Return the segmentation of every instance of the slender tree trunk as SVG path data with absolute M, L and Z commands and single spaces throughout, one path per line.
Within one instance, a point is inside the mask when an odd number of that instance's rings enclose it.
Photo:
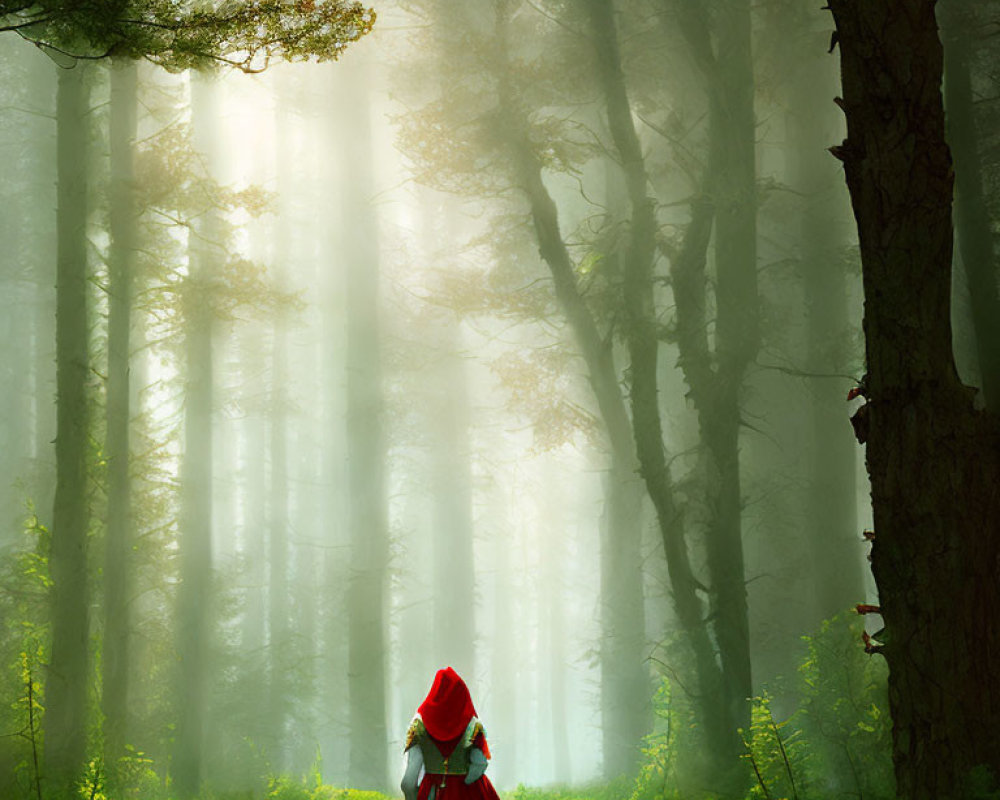
M 212 597 L 213 451 L 213 427 L 212 416 L 214 389 L 213 336 L 213 277 L 221 255 L 219 223 L 215 209 L 208 211 L 193 232 L 189 249 L 189 273 L 184 294 L 184 361 L 186 372 L 184 427 L 184 447 L 181 470 L 180 584 L 178 588 L 177 635 L 179 678 L 177 689 L 178 716 L 172 770 L 175 788 L 182 800 L 197 795 L 204 777 L 203 760 L 207 704 Z M 214 150 L 213 135 L 214 93 L 204 78 L 194 77 L 191 84 L 192 115 L 201 148 L 210 157 Z
M 468 382 L 461 355 L 461 326 L 456 320 L 441 321 L 441 368 L 439 407 L 434 409 L 438 445 L 433 448 L 435 464 L 434 612 L 435 636 L 439 657 L 471 680 L 475 664 L 475 567 L 473 555 L 472 467 L 469 446 L 470 407 Z M 431 9 L 439 69 L 444 73 L 457 45 L 464 46 L 454 32 L 456 28 L 466 30 L 474 28 L 479 8 L 463 0 L 436 0 Z M 444 210 L 445 228 L 438 235 L 450 244 L 456 232 L 448 229 L 447 220 L 451 219 L 446 205 Z M 450 90 L 445 80 L 438 89 L 444 95 Z M 427 219 L 428 228 L 432 228 L 435 220 Z
M 469 433 L 471 415 L 468 382 L 461 354 L 461 333 L 459 325 L 453 320 L 442 321 L 437 384 L 438 399 L 430 409 L 432 416 L 431 427 L 436 430 L 432 447 L 434 491 L 433 592 L 436 654 L 440 663 L 448 663 L 471 681 L 473 675 L 475 643 L 475 569 L 473 554 L 472 472 Z
M 32 398 L 30 434 L 31 470 L 31 493 L 39 518 L 49 525 L 54 502 L 55 465 L 53 443 L 56 437 L 56 409 L 52 399 L 56 395 L 55 338 L 57 250 L 56 236 L 34 240 L 27 256 L 34 289 L 29 300 L 31 308 L 29 356 L 31 360 L 30 386 Z M 49 115 L 56 104 L 58 73 L 62 70 L 53 70 L 50 59 L 38 53 L 28 66 L 27 92 L 46 113 L 24 128 L 23 135 L 34 142 L 30 159 L 25 159 L 24 166 L 33 179 L 29 182 L 31 203 L 24 206 L 33 218 L 51 228 L 52 210 L 57 204 L 58 178 L 58 125 L 53 125 Z
M 288 712 L 287 701 L 287 688 L 291 655 L 290 650 L 289 586 L 288 507 L 287 402 L 286 391 L 288 358 L 284 315 L 279 313 L 275 320 L 272 348 L 270 427 L 270 471 L 268 527 L 268 619 L 269 643 L 268 702 L 269 706 L 267 739 L 272 743 L 270 757 L 276 771 L 282 772 L 287 759 L 286 730 Z M 277 258 L 287 257 L 287 252 L 280 251 Z
M 361 75 L 353 75 L 348 82 L 356 122 L 347 133 L 344 150 L 345 182 L 349 192 L 344 202 L 345 264 L 347 275 L 347 434 L 351 570 L 348 589 L 350 780 L 355 788 L 384 790 L 388 784 L 387 768 L 385 627 L 384 616 L 388 547 L 383 400 L 379 316 L 379 264 L 377 221 L 372 202 L 374 182 L 368 94 Z
M 29 193 L 35 158 L 8 167 L 0 199 L 3 206 L 17 212 L 7 214 L 3 228 L 4 251 L 0 257 L 0 339 L 5 345 L 0 361 L 0 384 L 5 390 L 0 400 L 0 497 L 0 547 L 22 547 L 20 534 L 25 516 L 25 494 L 33 488 L 28 469 L 34 443 L 31 438 L 32 363 L 30 344 L 31 285 L 29 281 L 32 263 L 31 250 L 38 238 L 31 236 L 30 218 L 34 208 L 22 202 Z M 51 314 L 46 321 L 51 326 Z M 33 502 L 38 500 L 28 493 Z M 0 615 L 0 626 L 5 623 Z
M 52 618 L 52 647 L 46 687 L 45 746 L 46 777 L 56 793 L 69 792 L 82 767 L 85 757 L 88 675 L 89 605 L 87 537 L 89 528 L 88 477 L 88 403 L 86 387 L 88 372 L 89 310 L 86 245 L 87 193 L 87 67 L 80 61 L 73 68 L 60 70 L 57 94 L 58 168 L 56 321 L 57 407 L 56 464 L 57 471 L 50 558 Z
M 102 693 L 104 720 L 104 760 L 106 772 L 115 780 L 117 760 L 123 755 L 127 738 L 129 659 L 129 597 L 132 527 L 130 468 L 130 342 L 136 239 L 136 207 L 133 183 L 133 144 L 136 136 L 137 102 L 137 70 L 134 63 L 113 67 L 111 73 L 111 119 L 110 124 L 111 176 L 110 220 L 111 252 L 109 262 L 108 364 L 106 450 L 108 481 L 107 527 L 104 568 L 104 588 L 105 594 Z
M 650 277 L 655 226 L 651 204 L 645 195 L 646 180 L 633 169 L 636 165 L 644 173 L 637 142 L 623 156 L 628 191 L 633 211 L 633 245 L 626 259 L 634 275 L 626 280 L 626 303 L 632 378 L 631 423 L 621 393 L 608 342 L 604 342 L 577 288 L 574 267 L 560 232 L 556 207 L 542 180 L 540 165 L 529 147 L 524 114 L 519 114 L 511 98 L 501 98 L 509 128 L 507 132 L 521 187 L 528 200 L 542 258 L 550 268 L 557 297 L 570 324 L 588 368 L 588 377 L 612 446 L 613 456 L 619 463 L 638 464 L 657 515 L 671 583 L 674 608 L 693 653 L 698 680 L 701 714 L 714 759 L 724 750 L 729 763 L 737 745 L 735 726 L 722 701 L 723 687 L 715 652 L 704 623 L 702 604 L 696 593 L 705 588 L 697 581 L 692 570 L 680 512 L 676 505 L 665 456 L 656 387 L 658 333 L 652 315 L 652 285 Z M 611 8 L 587 4 L 599 17 L 594 33 L 605 60 L 604 78 L 609 67 L 620 74 Z M 610 120 L 617 140 L 635 135 L 625 94 L 607 86 Z M 630 132 L 622 126 L 627 117 Z
M 961 259 L 968 284 L 973 326 L 983 391 L 987 407 L 994 413 L 1000 412 L 1000 296 L 998 292 L 992 225 L 984 196 L 980 144 L 975 121 L 969 60 L 972 43 L 969 33 L 970 13 L 968 0 L 946 0 L 940 7 L 944 44 L 944 99 L 947 110 L 947 138 L 955 162 L 955 223 Z
M 712 610 L 725 684 L 725 700 L 736 726 L 749 729 L 749 698 L 753 693 L 749 647 L 749 634 L 741 524 L 742 506 L 739 454 L 740 392 L 746 367 L 755 359 L 759 342 L 757 311 L 756 214 L 754 89 L 749 0 L 724 0 L 717 14 L 717 89 L 710 98 L 709 126 L 712 172 L 708 179 L 715 208 L 716 329 L 715 356 L 718 364 L 713 396 L 704 398 L 699 410 L 702 438 L 711 456 L 708 500 L 712 515 L 706 543 L 707 562 L 713 599 Z
M 899 795 L 908 800 L 947 800 L 970 795 L 965 780 L 973 767 L 984 766 L 1000 777 L 1000 677 L 995 656 L 1000 648 L 1000 583 L 996 578 L 1000 541 L 996 521 L 1000 516 L 1000 434 L 994 414 L 974 411 L 971 391 L 959 383 L 952 355 L 949 294 L 952 259 L 952 163 L 945 139 L 941 87 L 943 59 L 932 0 L 830 0 L 840 44 L 847 139 L 832 152 L 843 161 L 859 231 L 865 295 L 865 330 L 868 366 L 865 404 L 858 426 L 867 443 L 867 464 L 872 483 L 875 531 L 872 560 L 886 632 L 883 653 L 889 665 L 889 698 L 893 724 L 893 752 Z
M 700 679 L 715 685 L 702 692 L 709 744 L 727 775 L 720 779 L 735 789 L 738 758 L 743 750 L 736 730 L 749 728 L 750 667 L 748 626 L 741 531 L 740 475 L 738 458 L 739 392 L 743 371 L 754 350 L 756 338 L 756 283 L 752 87 L 734 66 L 719 60 L 713 65 L 720 86 L 710 98 L 710 161 L 718 166 L 711 176 L 716 207 L 717 329 L 716 344 L 717 372 L 704 360 L 705 385 L 691 384 L 698 409 L 702 441 L 710 457 L 707 484 L 710 521 L 706 539 L 707 564 L 711 581 L 711 605 L 721 673 L 706 652 L 699 657 Z M 590 0 L 588 7 L 611 134 L 621 162 L 631 208 L 630 235 L 624 258 L 624 295 L 626 314 L 626 336 L 630 355 L 632 420 L 639 462 L 665 538 L 676 524 L 673 500 L 664 496 L 669 481 L 657 397 L 658 342 L 652 281 L 657 227 L 642 151 L 636 133 L 621 64 L 612 0 Z M 719 16 L 719 50 L 728 47 L 749 59 L 749 7 L 738 4 Z M 696 605 L 686 609 L 693 628 Z M 745 138 L 749 110 L 749 140 Z
M 752 683 L 742 535 L 742 505 L 739 454 L 740 396 L 744 373 L 755 358 L 759 344 L 756 249 L 755 118 L 750 6 L 748 0 L 721 0 L 710 19 L 702 6 L 684 0 L 680 5 L 680 23 L 705 84 L 708 101 L 709 157 L 706 181 L 715 224 L 715 284 L 716 318 L 714 367 L 710 364 L 707 336 L 696 327 L 698 317 L 704 317 L 704 297 L 690 311 L 694 324 L 680 323 L 680 317 L 687 312 L 678 301 L 678 325 L 687 325 L 688 333 L 682 340 L 689 346 L 693 338 L 701 339 L 694 348 L 682 344 L 681 360 L 699 415 L 700 437 L 707 453 L 706 498 L 710 518 L 705 545 L 712 596 L 711 609 L 724 679 L 723 700 L 733 728 L 748 729 Z M 705 281 L 701 278 L 687 289 L 704 294 Z M 690 251 L 686 254 L 690 266 L 701 263 L 702 257 Z M 693 214 L 703 226 L 707 209 L 695 208 Z M 742 743 L 731 738 L 734 756 L 742 752 Z M 702 234 L 694 236 L 691 244 L 708 245 Z
M 847 304 L 847 276 L 842 255 L 845 245 L 838 233 L 840 216 L 834 163 L 820 145 L 832 140 L 837 127 L 836 110 L 831 103 L 827 114 L 818 112 L 815 99 L 829 86 L 828 95 L 834 96 L 834 76 L 822 54 L 805 53 L 797 64 L 798 73 L 790 95 L 789 131 L 792 137 L 792 184 L 802 195 L 800 249 L 807 318 L 807 354 L 809 371 L 822 375 L 845 374 L 848 368 L 850 335 Z M 813 559 L 812 576 L 816 624 L 865 600 L 861 538 L 857 527 L 855 450 L 843 406 L 848 388 L 846 379 L 822 377 L 811 380 L 812 472 L 808 498 L 809 535 Z
M 646 494 L 632 458 L 624 465 L 612 457 L 612 464 L 604 479 L 605 517 L 602 527 L 601 556 L 601 675 L 602 747 L 605 776 L 609 778 L 631 773 L 637 768 L 642 740 L 650 728 L 650 708 L 651 684 L 645 662 L 645 616 L 641 556 L 641 510 Z
M 267 426 L 264 409 L 259 402 L 252 405 L 248 402 L 248 412 L 241 429 L 241 459 L 240 503 L 243 508 L 244 536 L 242 547 L 248 590 L 246 594 L 242 619 L 241 648 L 244 653 L 251 654 L 256 662 L 265 651 L 266 623 L 265 599 L 267 551 L 267 495 L 266 462 L 262 455 L 267 452 Z M 258 327 L 246 333 L 240 351 L 240 363 L 248 376 L 264 371 L 262 362 L 266 349 L 262 333 Z M 252 391 L 258 392 L 256 385 Z
M 544 697 L 548 698 L 548 715 L 551 738 L 549 745 L 551 749 L 550 780 L 557 784 L 571 784 L 568 720 L 567 715 L 566 629 L 564 604 L 565 598 L 566 548 L 564 542 L 568 525 L 567 505 L 564 501 L 554 473 L 549 471 L 543 487 L 545 503 L 540 518 L 546 532 L 541 541 L 542 575 L 543 579 L 542 600 L 543 606 L 542 639 L 546 644 L 546 659 L 545 670 L 547 681 Z M 637 568 L 631 575 L 631 583 L 636 583 Z M 602 690 L 602 702 L 607 700 Z
M 491 740 L 493 746 L 504 753 L 504 759 L 497 761 L 495 774 L 499 784 L 515 783 L 520 780 L 517 766 L 519 762 L 518 711 L 523 702 L 518 672 L 521 661 L 523 639 L 519 635 L 519 620 L 516 609 L 518 593 L 514 584 L 510 543 L 513 531 L 509 517 L 510 501 L 494 488 L 494 513 L 490 515 L 496 527 L 492 534 L 493 552 L 493 626 L 491 672 L 494 700 L 493 720 L 491 724 L 496 734 Z
M 350 744 L 348 725 L 349 693 L 347 585 L 350 573 L 350 535 L 348 501 L 349 493 L 346 450 L 345 340 L 347 311 L 346 283 L 340 272 L 348 263 L 339 257 L 343 243 L 339 224 L 329 224 L 320 251 L 326 262 L 317 282 L 323 298 L 322 337 L 323 385 L 321 389 L 324 503 L 321 513 L 324 535 L 321 640 L 323 669 L 321 673 L 322 723 L 320 740 L 324 769 L 324 780 L 335 785 L 348 785 Z M 331 102 L 323 119 L 325 135 L 332 140 L 345 134 L 341 103 Z M 321 178 L 326 185 L 343 185 L 341 165 L 328 160 Z M 333 96 L 340 81 L 341 67 L 331 65 L 322 88 Z

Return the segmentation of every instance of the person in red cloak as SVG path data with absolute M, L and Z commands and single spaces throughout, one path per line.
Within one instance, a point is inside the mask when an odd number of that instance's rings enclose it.
M 450 666 L 437 672 L 432 686 L 407 732 L 404 750 L 407 755 L 407 766 L 400 786 L 406 800 L 499 800 L 497 793 L 485 773 L 490 754 L 483 727 L 479 720 L 468 689 L 463 680 Z M 422 768 L 424 773 L 422 781 L 417 782 Z

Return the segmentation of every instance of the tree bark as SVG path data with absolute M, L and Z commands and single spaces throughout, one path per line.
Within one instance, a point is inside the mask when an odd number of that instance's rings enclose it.
M 54 792 L 70 792 L 85 760 L 87 695 L 89 670 L 89 602 L 87 537 L 90 525 L 87 481 L 89 407 L 86 386 L 89 369 L 89 307 L 87 269 L 87 151 L 88 69 L 82 62 L 59 72 L 57 95 L 57 214 L 56 355 L 57 385 L 56 482 L 50 555 L 52 646 L 46 687 L 45 744 L 45 772 Z
M 104 761 L 107 773 L 115 781 L 117 760 L 124 754 L 128 731 L 130 614 L 129 607 L 132 537 L 132 492 L 130 476 L 130 365 L 133 283 L 135 265 L 137 210 L 134 197 L 133 150 L 137 126 L 137 69 L 134 63 L 114 66 L 111 71 L 111 110 L 110 133 L 111 169 L 110 225 L 111 247 L 109 262 L 108 363 L 106 449 L 108 490 L 107 525 L 104 568 L 104 619 L 102 697 L 104 720 Z
M 847 139 L 833 151 L 843 162 L 858 226 L 863 270 L 868 371 L 863 429 L 867 429 L 867 464 L 872 483 L 875 529 L 872 562 L 886 630 L 883 652 L 889 665 L 889 698 L 893 724 L 893 754 L 899 795 L 910 800 L 949 799 L 967 796 L 965 781 L 973 767 L 983 766 L 1000 776 L 1000 676 L 994 659 L 1000 645 L 1000 583 L 996 578 L 1000 547 L 996 521 L 1000 516 L 1000 434 L 994 414 L 974 411 L 971 391 L 960 385 L 952 359 L 949 292 L 952 257 L 952 164 L 945 137 L 941 89 L 943 59 L 932 0 L 831 0 L 840 43 Z

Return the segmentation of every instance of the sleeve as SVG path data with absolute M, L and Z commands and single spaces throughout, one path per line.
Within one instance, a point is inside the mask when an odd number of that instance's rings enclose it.
M 418 795 L 417 788 L 420 771 L 423 765 L 423 756 L 420 747 L 409 747 L 407 751 L 407 763 L 400 786 L 404 796 L 405 800 L 416 800 Z

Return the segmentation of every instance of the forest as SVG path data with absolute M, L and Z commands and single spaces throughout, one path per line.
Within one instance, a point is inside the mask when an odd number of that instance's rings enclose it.
M 1000 796 L 1000 143 L 1000 3 L 993 0 L 667 0 L 349 0 L 0 0 L 0 800 L 388 800 L 402 797 L 422 763 L 421 799 L 571 800 L 997 800 Z M 430 708 L 447 666 L 469 687 L 455 751 L 432 729 Z

